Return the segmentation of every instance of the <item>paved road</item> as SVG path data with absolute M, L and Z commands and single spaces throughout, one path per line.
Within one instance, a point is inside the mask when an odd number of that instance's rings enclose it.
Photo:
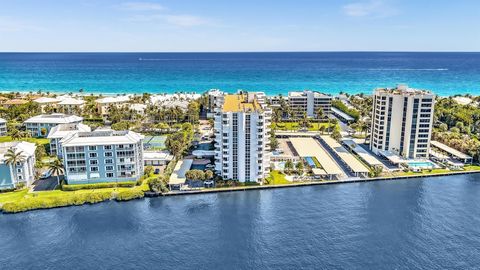
M 34 185 L 33 190 L 36 191 L 40 191 L 53 190 L 56 188 L 57 184 L 57 180 L 56 176 L 52 176 L 46 179 L 40 179 L 34 182 Z M 62 175 L 60 178 L 60 182 L 63 178 L 63 177 Z

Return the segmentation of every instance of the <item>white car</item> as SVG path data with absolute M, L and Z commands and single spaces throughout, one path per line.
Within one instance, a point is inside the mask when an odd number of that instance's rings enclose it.
M 211 164 L 207 164 L 205 167 L 209 169 L 214 168 L 215 168 L 215 165 Z
M 45 179 L 50 177 L 52 173 L 50 171 L 46 171 L 42 173 L 40 177 L 40 179 Z

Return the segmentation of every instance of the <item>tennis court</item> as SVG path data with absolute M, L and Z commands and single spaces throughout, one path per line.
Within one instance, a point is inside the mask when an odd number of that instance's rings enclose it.
M 144 143 L 144 149 L 153 150 L 161 150 L 165 149 L 165 143 L 167 136 L 145 136 Z

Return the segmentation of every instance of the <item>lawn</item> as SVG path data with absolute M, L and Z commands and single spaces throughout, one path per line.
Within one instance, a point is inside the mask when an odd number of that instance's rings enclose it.
M 287 180 L 285 177 L 285 175 L 279 171 L 273 171 L 269 174 L 271 175 L 267 178 L 268 180 L 269 185 L 274 185 L 287 184 L 291 184 L 292 182 Z
M 434 174 L 449 173 L 453 171 L 446 169 L 434 169 L 432 170 L 423 170 L 420 172 L 415 172 L 411 171 L 405 172 L 400 172 L 394 173 L 396 177 L 397 176 L 401 176 L 420 175 L 427 175 Z
M 22 138 L 21 141 L 25 141 L 38 144 L 40 145 L 44 145 L 49 144 L 49 139 L 45 138 Z M 10 137 L 12 136 L 1 136 L 0 139 L 0 143 L 6 142 L 10 142 L 14 140 Z
M 475 171 L 480 170 L 480 166 L 478 165 L 468 165 L 463 168 L 467 171 Z
M 301 129 L 300 124 L 296 122 L 281 122 L 279 123 L 272 123 L 272 129 L 275 128 L 279 130 L 297 130 Z M 310 123 L 310 127 L 307 129 L 310 131 L 319 131 L 320 127 L 322 126 L 326 129 L 328 128 L 330 124 L 328 123 L 320 123 L 314 122 L 316 123 Z M 339 125 L 336 125 L 336 128 L 339 128 Z

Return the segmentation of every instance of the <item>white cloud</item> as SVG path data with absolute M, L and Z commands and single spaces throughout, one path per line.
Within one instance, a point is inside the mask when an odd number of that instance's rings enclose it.
M 168 16 L 164 16 L 164 20 L 168 23 L 176 26 L 185 27 L 191 27 L 195 26 L 208 24 L 208 20 L 204 18 L 198 16 L 188 15 L 166 15 Z
M 10 32 L 8 33 L 27 31 L 40 31 L 44 29 L 38 26 L 34 25 L 33 25 L 27 22 L 21 21 L 12 17 L 0 16 L 0 32 Z
M 370 0 L 367 1 L 352 3 L 345 5 L 342 8 L 344 13 L 349 16 L 354 17 L 365 17 L 369 16 L 376 17 L 387 17 L 395 15 L 397 12 L 397 10 L 389 5 L 386 1 L 382 0 Z
M 151 2 L 126 2 L 119 5 L 119 8 L 126 10 L 133 11 L 158 11 L 166 9 L 161 5 L 157 3 Z

